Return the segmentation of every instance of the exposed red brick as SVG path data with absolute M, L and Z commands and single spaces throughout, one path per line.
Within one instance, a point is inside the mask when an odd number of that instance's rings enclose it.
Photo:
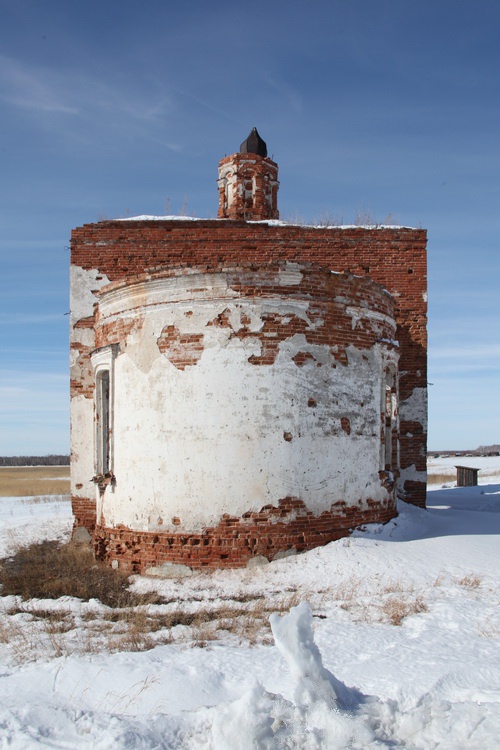
M 94 531 L 96 524 L 96 503 L 95 499 L 87 498 L 83 498 L 76 496 L 72 496 L 72 510 L 74 518 L 73 528 L 84 527 L 91 533 Z
M 365 276 L 367 267 L 371 278 L 380 283 L 395 297 L 395 314 L 398 326 L 396 335 L 400 348 L 400 369 L 399 392 L 401 401 L 407 399 L 415 388 L 427 388 L 426 279 L 426 230 L 402 228 L 320 228 L 293 226 L 273 226 L 242 221 L 159 221 L 108 221 L 85 225 L 72 232 L 72 263 L 86 269 L 96 268 L 112 282 L 124 282 L 142 275 L 150 279 L 157 272 L 194 268 L 215 271 L 241 264 L 255 265 L 262 268 L 278 259 L 304 263 Z M 403 467 L 415 464 L 417 471 L 425 471 L 426 433 L 421 430 L 410 439 L 401 439 L 401 463 Z M 420 505 L 425 503 L 426 482 L 406 482 L 404 488 L 408 501 Z M 80 392 L 87 397 L 92 397 L 92 380 L 83 375 L 78 381 L 71 381 L 72 394 Z M 402 436 L 412 431 L 404 421 L 400 424 Z M 84 373 L 86 352 L 82 350 L 80 361 Z M 339 361 L 345 364 L 345 353 L 340 350 Z
M 139 532 L 124 528 L 107 528 L 99 525 L 95 530 L 94 541 L 97 555 L 108 562 L 118 561 L 120 569 L 129 573 L 143 573 L 148 567 L 158 566 L 165 562 L 184 564 L 192 568 L 233 567 L 244 567 L 253 556 L 262 555 L 271 560 L 278 552 L 293 549 L 302 552 L 349 535 L 355 527 L 372 522 L 385 523 L 396 515 L 395 502 L 379 503 L 372 500 L 367 502 L 368 508 L 357 506 L 348 506 L 340 502 L 332 505 L 330 510 L 315 516 L 298 498 L 283 498 L 276 507 L 267 506 L 256 512 L 251 511 L 238 518 L 226 515 L 217 526 L 208 528 L 200 533 L 178 531 L 164 532 Z
M 347 435 L 350 435 L 351 430 L 350 421 L 347 417 L 342 417 L 341 420 L 341 427 Z
M 128 318 L 123 318 L 116 321 L 101 321 L 98 315 L 95 328 L 96 334 L 95 348 L 106 346 L 124 341 L 127 336 L 133 331 L 139 331 L 143 322 L 142 316 L 136 316 Z
M 373 346 L 374 338 L 369 326 L 361 319 L 353 328 L 346 308 L 331 291 L 344 285 L 351 295 L 349 304 L 372 305 L 391 316 L 393 300 L 367 288 L 366 275 L 383 285 L 394 298 L 400 354 L 400 401 L 407 399 L 415 388 L 426 388 L 426 233 L 422 230 L 399 228 L 320 228 L 255 224 L 240 221 L 156 221 L 107 221 L 76 228 L 72 235 L 72 263 L 87 270 L 96 269 L 116 287 L 134 281 L 191 272 L 229 272 L 231 288 L 245 297 L 264 297 L 282 293 L 308 295 L 314 300 L 308 324 L 301 318 L 266 313 L 262 331 L 251 331 L 249 317 L 241 315 L 241 329 L 232 330 L 228 311 L 218 316 L 211 324 L 231 329 L 231 336 L 261 341 L 260 354 L 249 357 L 253 365 L 271 365 L 275 360 L 279 342 L 297 333 L 303 335 L 308 344 L 331 344 L 333 330 L 337 337 L 330 351 L 340 364 L 347 364 L 346 348 L 353 343 L 361 349 Z M 228 565 L 241 566 L 257 553 L 272 557 L 278 551 L 293 547 L 301 551 L 346 535 L 351 528 L 364 523 L 388 521 L 396 513 L 392 499 L 387 506 L 371 502 L 367 511 L 338 504 L 317 518 L 296 500 L 286 499 L 276 508 L 270 507 L 240 519 L 227 517 L 216 527 L 192 534 L 180 531 L 181 519 L 172 519 L 176 532 L 136 532 L 126 528 L 111 529 L 102 524 L 95 531 L 96 548 L 109 560 L 118 560 L 125 570 L 141 570 L 168 560 L 196 567 Z M 71 347 L 77 352 L 77 375 L 71 379 L 71 394 L 93 398 L 94 383 L 90 357 L 92 348 L 122 341 L 139 322 L 135 317 L 110 324 L 90 316 L 77 322 L 74 329 L 96 329 L 96 341 L 92 346 L 79 343 L 76 335 Z M 166 326 L 157 342 L 160 349 L 179 370 L 195 364 L 203 353 L 203 334 L 183 334 L 173 326 Z M 426 433 L 419 423 L 401 421 L 400 464 L 425 473 Z M 272 275 L 287 260 L 307 266 L 302 281 L 285 289 L 281 284 L 273 288 Z M 93 532 L 96 520 L 95 500 L 73 497 L 75 526 L 84 526 Z M 406 481 L 403 488 L 407 501 L 425 506 L 425 482 Z M 300 352 L 293 358 L 297 367 L 321 366 L 309 352 Z M 342 278 L 331 278 L 314 276 L 319 267 L 342 273 Z M 349 435 L 350 423 L 347 417 L 341 420 L 341 428 Z M 248 217 L 249 205 L 242 205 L 240 215 Z M 308 406 L 316 407 L 316 400 L 309 397 Z M 287 518 L 293 507 L 296 519 Z M 323 327 L 313 325 L 321 318 Z M 383 483 L 393 481 L 381 476 Z
M 186 366 L 191 366 L 196 365 L 203 352 L 203 334 L 188 334 L 182 333 L 173 325 L 169 325 L 164 327 L 160 336 L 157 341 L 158 347 L 160 350 L 177 369 L 184 370 Z
M 251 153 L 237 153 L 222 159 L 219 164 L 219 201 L 218 218 L 254 220 L 278 219 L 277 197 L 278 185 L 277 177 L 278 173 L 278 165 L 268 157 L 264 157 Z M 255 248 L 255 244 L 247 243 L 244 248 L 251 251 Z M 227 188 L 232 192 L 232 200 L 228 201 Z

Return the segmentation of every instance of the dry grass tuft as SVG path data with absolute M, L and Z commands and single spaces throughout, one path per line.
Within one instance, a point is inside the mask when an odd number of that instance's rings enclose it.
M 423 598 L 413 587 L 406 584 L 403 579 L 384 579 L 378 580 L 353 578 L 344 582 L 336 589 L 331 589 L 329 598 L 338 601 L 340 608 L 349 613 L 355 622 L 386 622 L 399 627 L 406 617 L 428 611 Z
M 57 599 L 63 596 L 74 597 L 85 600 L 97 599 L 109 607 L 132 607 L 146 602 L 159 601 L 160 597 L 147 596 L 131 593 L 128 589 L 128 579 L 120 573 L 96 561 L 90 547 L 71 543 L 63 545 L 53 541 L 45 541 L 19 549 L 12 557 L 0 561 L 0 584 L 2 588 L 2 595 L 18 595 L 25 600 L 34 598 L 43 599 Z
M 11 557 L 0 561 L 0 583 L 2 596 L 12 595 L 17 597 L 0 620 L 0 642 L 7 643 L 14 659 L 20 662 L 36 659 L 47 653 L 57 656 L 78 652 L 144 651 L 162 643 L 181 642 L 204 648 L 212 641 L 229 636 L 252 644 L 270 642 L 269 614 L 287 612 L 300 601 L 297 591 L 273 592 L 272 596 L 245 593 L 199 602 L 193 608 L 193 601 L 165 600 L 155 593 L 139 594 L 128 591 L 129 580 L 118 571 L 96 562 L 92 551 L 88 546 L 47 541 L 21 549 Z M 82 600 L 98 600 L 109 608 L 85 607 L 83 611 L 72 603 L 55 602 L 53 606 L 45 600 L 56 600 L 61 597 L 73 597 Z M 75 632 L 81 633 L 75 640 Z
M 435 473 L 437 474 L 428 473 L 427 480 L 427 484 L 443 484 L 456 483 L 456 473 Z
M 70 491 L 69 466 L 36 466 L 34 467 L 0 467 L 0 497 L 48 496 L 68 494 Z
M 488 620 L 478 625 L 478 630 L 480 635 L 485 638 L 490 638 L 495 639 L 500 638 L 500 623 L 496 622 L 492 622 Z
M 476 574 L 470 574 L 463 576 L 459 581 L 458 579 L 458 584 L 466 588 L 475 589 L 479 587 L 481 583 L 481 578 Z
M 396 626 L 400 626 L 405 618 L 409 616 L 421 613 L 428 610 L 426 606 L 420 597 L 409 600 L 398 597 L 392 597 L 383 603 L 381 609 L 385 616 L 392 625 Z
M 92 653 L 126 651 L 146 651 L 160 644 L 176 642 L 202 648 L 223 637 L 231 636 L 241 642 L 265 644 L 272 642 L 269 624 L 269 615 L 274 612 L 285 612 L 298 601 L 293 593 L 265 602 L 259 596 L 242 604 L 235 601 L 224 603 L 206 602 L 206 606 L 191 612 L 180 607 L 142 605 L 103 611 L 96 609 L 79 614 L 68 609 L 50 608 L 31 601 L 18 601 L 3 613 L 4 617 L 0 619 L 0 642 L 7 644 L 14 659 L 20 663 L 35 660 L 49 653 L 55 657 L 74 653 Z M 75 640 L 73 630 L 79 630 L 80 636 Z
M 386 594 L 401 593 L 405 592 L 407 594 L 413 592 L 413 588 L 406 585 L 402 580 L 397 579 L 389 581 L 385 584 L 381 590 L 381 594 Z

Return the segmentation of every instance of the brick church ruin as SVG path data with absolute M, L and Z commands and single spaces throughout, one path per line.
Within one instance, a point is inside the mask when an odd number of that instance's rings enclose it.
M 288 225 L 278 220 L 278 165 L 267 156 L 267 148 L 255 128 L 237 153 L 222 159 L 219 166 L 219 218 L 146 217 L 90 223 L 73 230 L 71 248 L 71 404 L 72 500 L 76 528 L 88 529 L 98 555 L 126 572 L 143 572 L 168 561 L 193 567 L 244 566 L 259 554 L 270 560 L 289 551 L 304 551 L 346 535 L 359 524 L 389 521 L 396 513 L 396 495 L 422 508 L 426 502 L 426 231 L 403 227 L 320 227 Z

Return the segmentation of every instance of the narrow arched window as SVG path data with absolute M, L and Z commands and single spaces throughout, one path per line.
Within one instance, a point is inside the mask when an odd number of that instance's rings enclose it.
M 112 344 L 98 349 L 91 353 L 91 360 L 94 368 L 95 380 L 94 425 L 94 440 L 95 472 L 97 476 L 109 474 L 113 474 L 114 452 L 113 430 L 114 392 L 114 363 L 119 350 L 119 344 Z
M 386 370 L 385 379 L 384 392 L 383 417 L 383 449 L 384 455 L 383 462 L 385 471 L 393 471 L 397 469 L 399 465 L 398 426 L 398 407 L 397 384 L 397 374 L 391 369 Z
M 97 473 L 101 474 L 105 474 L 111 471 L 110 457 L 111 453 L 110 446 L 110 382 L 110 375 L 109 370 L 100 370 L 97 375 L 96 382 L 96 445 Z

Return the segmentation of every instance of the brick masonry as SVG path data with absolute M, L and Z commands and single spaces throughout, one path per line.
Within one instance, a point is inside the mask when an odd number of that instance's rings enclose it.
M 251 153 L 238 153 L 221 159 L 219 166 L 219 201 L 218 218 L 254 220 L 279 219 L 279 214 L 277 206 L 278 180 L 278 165 L 268 157 L 264 157 Z
M 189 273 L 193 268 L 209 273 L 231 268 L 245 268 L 260 272 L 286 261 L 310 264 L 339 272 L 369 277 L 383 285 L 393 297 L 400 353 L 399 393 L 401 403 L 410 398 L 415 389 L 426 389 L 426 234 L 424 230 L 400 228 L 321 228 L 260 224 L 229 220 L 146 220 L 100 222 L 75 229 L 72 235 L 72 265 L 88 271 L 96 270 L 105 281 L 118 285 L 172 271 Z M 119 560 L 121 568 L 131 571 L 142 571 L 167 559 L 194 567 L 227 565 L 240 566 L 257 553 L 272 558 L 279 549 L 295 548 L 302 551 L 345 535 L 355 526 L 373 521 L 385 522 L 395 514 L 394 502 L 373 503 L 363 510 L 338 504 L 316 517 L 298 499 L 286 498 L 276 507 L 265 507 L 240 518 L 226 517 L 217 525 L 197 533 L 177 531 L 140 532 L 125 528 L 108 528 L 103 518 L 96 528 L 96 501 L 76 493 L 72 496 L 76 524 L 95 532 L 96 547 L 107 560 Z M 76 334 L 71 345 L 78 365 L 71 380 L 71 397 L 92 398 L 94 389 L 90 352 L 96 347 L 122 340 L 130 332 L 132 324 L 123 319 L 119 324 L 100 322 L 97 305 L 93 317 L 86 316 L 75 323 Z M 426 425 L 414 418 L 400 422 L 400 465 L 402 470 L 413 468 L 420 478 L 426 470 Z M 173 326 L 163 330 L 158 346 L 173 354 L 173 364 L 181 369 L 194 364 L 201 347 L 199 338 L 183 339 Z M 422 507 L 425 503 L 425 482 L 410 477 L 401 483 L 399 490 L 406 500 Z M 272 342 L 260 355 L 263 359 L 253 364 L 271 364 L 276 350 Z M 297 367 L 304 366 L 312 356 L 306 352 L 295 355 Z M 344 416 L 338 428 L 348 436 L 352 428 L 348 418 Z M 267 323 L 279 336 L 282 320 L 269 318 Z M 286 321 L 302 331 L 302 321 Z M 252 336 L 252 332 L 243 328 L 237 335 Z M 186 360 L 182 351 L 186 344 L 191 353 Z M 315 401 L 311 397 L 309 406 L 314 409 Z M 352 331 L 353 337 L 363 332 Z
M 289 497 L 280 500 L 277 507 L 272 506 L 264 507 L 258 512 L 249 512 L 239 518 L 226 515 L 216 527 L 208 527 L 200 533 L 171 532 L 167 533 L 141 532 L 118 528 L 97 527 L 95 534 L 95 544 L 98 556 L 109 562 L 117 561 L 120 570 L 129 573 L 144 573 L 148 568 L 159 566 L 166 561 L 186 565 L 192 568 L 244 567 L 253 556 L 261 555 L 272 560 L 277 553 L 289 550 L 306 551 L 349 535 L 354 528 L 367 523 L 385 523 L 396 515 L 395 503 L 392 499 L 382 506 L 377 503 L 365 510 L 336 503 L 331 509 L 317 516 L 310 512 L 300 500 Z

